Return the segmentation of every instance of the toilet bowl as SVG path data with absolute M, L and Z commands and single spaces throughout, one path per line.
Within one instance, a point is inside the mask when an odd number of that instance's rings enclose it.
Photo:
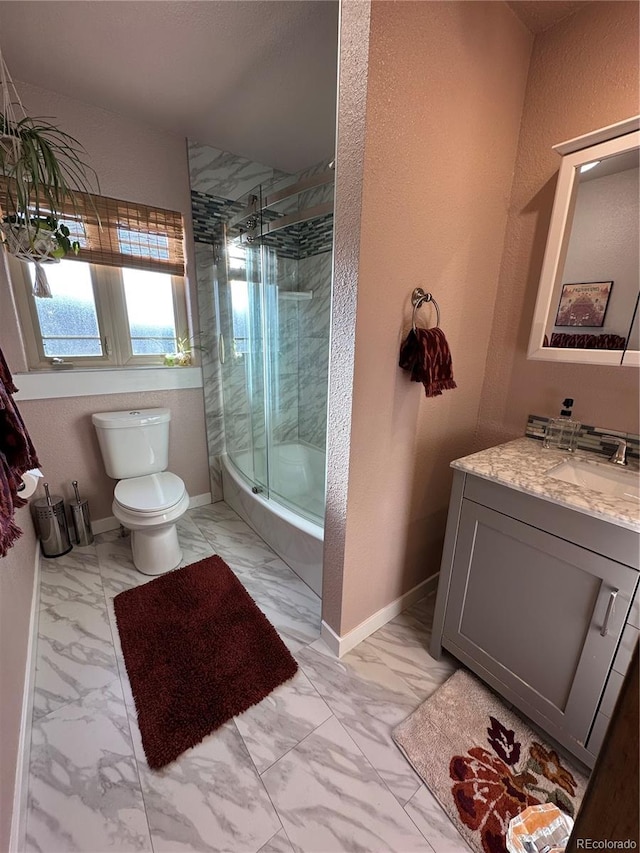
M 113 515 L 124 527 L 131 531 L 131 545 L 134 565 L 140 572 L 150 575 L 159 575 L 178 567 L 182 559 L 182 553 L 178 539 L 176 524 L 188 509 L 189 499 L 184 483 L 176 474 L 166 472 L 121 480 L 115 487 L 112 508 Z
M 182 559 L 176 524 L 189 507 L 189 498 L 183 480 L 167 470 L 168 462 L 170 410 L 164 408 L 96 413 L 92 417 L 107 475 L 118 481 L 115 487 L 112 511 L 116 519 L 130 531 L 133 562 L 139 571 L 148 575 L 159 575 L 178 567 Z

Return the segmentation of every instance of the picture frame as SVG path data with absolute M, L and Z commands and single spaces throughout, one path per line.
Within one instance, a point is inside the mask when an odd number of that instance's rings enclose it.
M 614 282 L 610 281 L 567 283 L 562 285 L 561 293 L 555 323 L 555 327 L 572 327 L 599 328 L 603 327 L 608 305 Z

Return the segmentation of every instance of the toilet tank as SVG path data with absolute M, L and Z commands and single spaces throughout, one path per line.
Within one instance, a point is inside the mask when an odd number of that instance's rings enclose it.
M 154 408 L 126 411 L 97 413 L 92 415 L 106 472 L 111 477 L 115 479 L 131 478 L 165 471 L 168 465 L 169 424 L 171 417 L 170 410 L 165 408 Z

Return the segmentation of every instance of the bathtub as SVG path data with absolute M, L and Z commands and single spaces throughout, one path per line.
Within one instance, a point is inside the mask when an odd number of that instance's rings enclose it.
M 260 493 L 256 494 L 229 457 L 225 454 L 221 457 L 224 499 L 293 570 L 318 596 L 322 596 L 323 527 L 301 516 L 291 509 L 278 502 L 277 496 L 266 498 Z M 274 448 L 272 467 L 272 491 L 283 491 L 295 499 L 304 495 L 309 488 L 314 493 L 322 494 L 318 487 L 320 477 L 324 478 L 324 455 L 318 449 L 295 443 L 287 443 Z

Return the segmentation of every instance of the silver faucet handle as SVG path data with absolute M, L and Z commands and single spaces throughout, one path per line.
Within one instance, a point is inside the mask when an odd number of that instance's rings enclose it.
M 623 465 L 627 465 L 628 463 L 626 456 L 627 446 L 626 438 L 607 435 L 601 436 L 601 442 L 604 444 L 612 444 L 616 445 L 616 449 L 609 461 L 615 464 Z

